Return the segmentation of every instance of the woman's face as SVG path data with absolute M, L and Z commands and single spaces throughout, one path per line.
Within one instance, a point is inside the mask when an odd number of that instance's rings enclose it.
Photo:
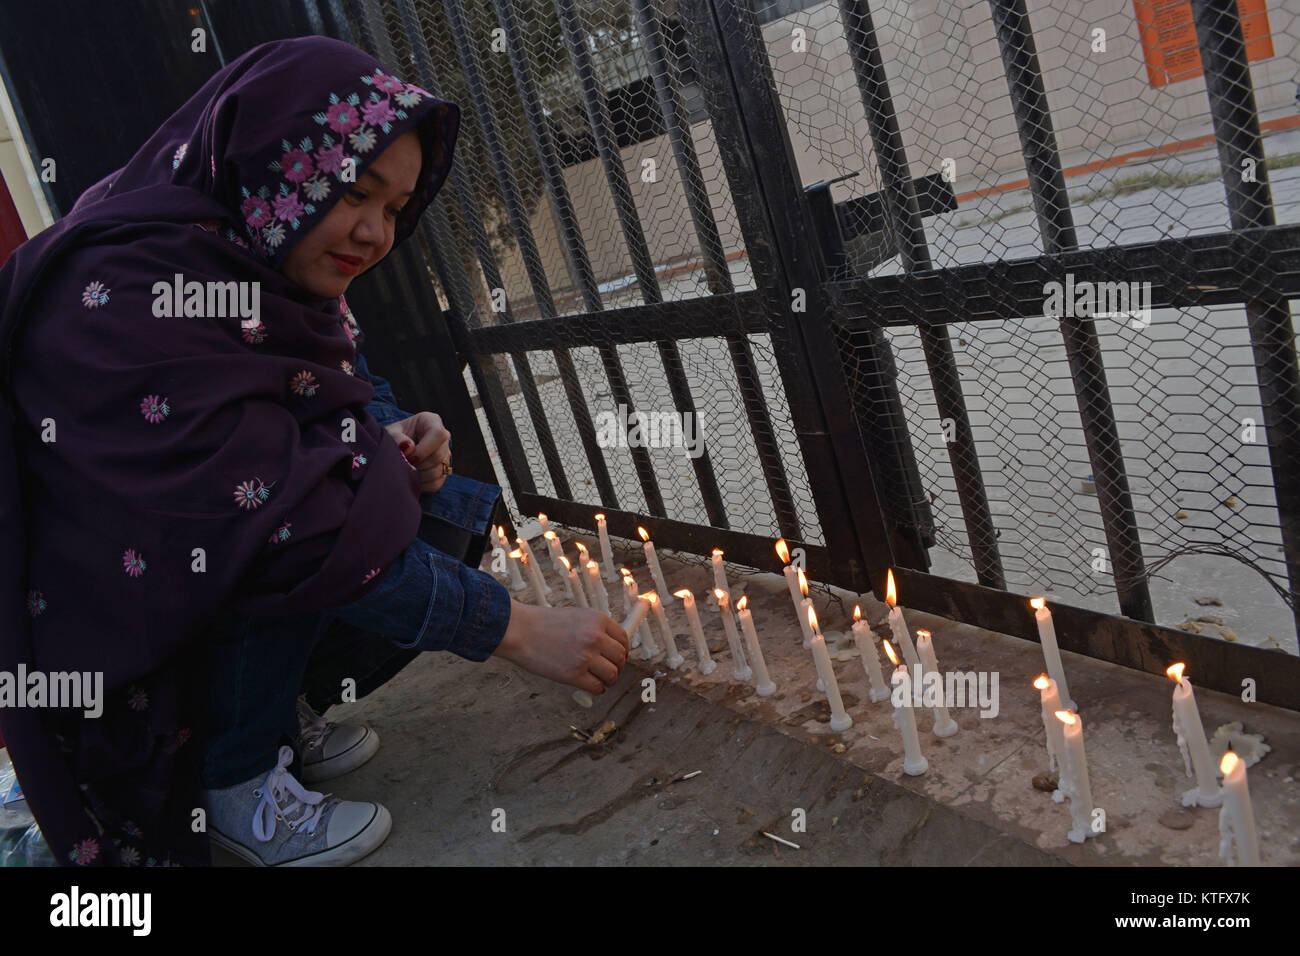
M 280 271 L 297 285 L 322 298 L 333 298 L 343 294 L 355 276 L 367 270 L 386 255 L 393 246 L 396 217 L 416 187 L 422 164 L 422 151 L 415 131 L 409 131 L 393 142 L 358 176 L 355 184 L 341 184 L 351 189 L 292 248 L 282 263 Z

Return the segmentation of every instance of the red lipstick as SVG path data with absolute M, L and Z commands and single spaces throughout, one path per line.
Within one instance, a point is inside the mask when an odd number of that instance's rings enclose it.
M 329 254 L 338 269 L 345 274 L 350 276 L 358 274 L 360 268 L 364 261 L 362 258 L 353 256 L 346 256 L 330 252 Z

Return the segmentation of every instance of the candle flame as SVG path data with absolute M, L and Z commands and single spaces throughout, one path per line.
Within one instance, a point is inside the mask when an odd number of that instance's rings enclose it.
M 853 616 L 855 622 L 861 620 L 861 612 L 860 605 L 855 605 Z
M 538 518 L 540 522 L 546 522 L 547 518 L 546 514 L 542 513 L 538 513 Z
M 886 639 L 882 639 L 882 645 L 889 659 L 893 665 L 898 666 L 899 660 L 890 642 Z
M 1236 768 L 1240 761 L 1237 755 L 1233 751 L 1229 750 L 1224 755 L 1220 764 L 1220 770 L 1226 776 L 1232 773 Z
M 1180 684 L 1182 684 L 1185 667 L 1185 663 L 1180 662 L 1170 666 L 1166 670 L 1166 675 Z
M 788 547 L 783 537 L 778 539 L 775 545 L 775 549 L 779 557 L 784 564 L 788 564 L 790 560 L 790 556 Z
M 892 569 L 888 569 L 885 602 L 891 609 L 897 604 L 897 594 Z
M 594 560 L 589 560 L 585 563 L 588 570 L 597 570 L 600 568 Z
M 510 557 L 518 559 L 522 559 L 522 551 L 519 549 L 515 549 L 509 552 Z
M 738 611 L 746 609 L 747 603 L 747 596 L 743 596 L 739 600 L 736 605 Z
M 1033 686 L 1041 691 L 1048 689 L 1051 682 L 1047 674 L 1042 674 L 1033 681 Z
M 650 536 L 646 530 L 642 527 L 638 525 L 637 530 L 638 534 L 642 539 L 644 541 L 649 541 Z
M 688 589 L 683 589 L 673 592 L 674 596 L 685 600 L 689 598 L 693 599 L 693 593 Z
M 605 515 L 602 513 L 598 513 L 593 516 L 597 522 L 603 522 L 605 519 Z
M 721 549 L 715 548 L 711 551 L 714 556 L 721 557 L 725 552 Z
M 1037 597 L 1030 600 L 1030 606 L 1036 610 L 1042 610 L 1045 606 L 1045 597 Z
M 631 577 L 631 571 L 625 567 L 620 567 L 619 570 L 620 574 L 624 577 Z
M 657 592 L 652 591 L 638 596 L 645 598 L 653 605 L 658 602 L 658 597 Z
M 520 550 L 523 550 L 525 543 L 521 537 L 516 537 L 516 541 L 520 548 Z
M 806 597 L 809 591 L 806 577 L 801 567 L 800 569 L 797 569 L 798 582 L 801 593 Z
M 811 629 L 815 635 L 819 633 L 818 622 L 814 609 L 810 603 L 806 611 Z
M 915 632 L 918 642 L 923 639 L 929 640 L 931 638 L 931 634 L 928 630 L 922 629 L 917 629 Z
M 1068 710 L 1055 711 L 1055 716 L 1060 720 L 1067 725 L 1073 725 L 1077 722 L 1077 716 Z
M 571 570 L 570 562 L 568 558 L 564 556 L 560 556 L 559 561 L 565 566 L 566 572 Z
M 503 525 L 498 525 L 497 530 L 498 536 L 503 539 L 505 538 Z
M 588 554 L 588 549 L 584 544 L 580 542 L 576 542 L 577 549 L 581 552 L 584 557 Z
M 720 604 L 725 604 L 728 599 L 728 593 L 722 589 L 714 587 L 713 591 L 716 598 Z
M 558 538 L 555 532 L 550 530 L 544 531 L 543 537 L 548 540 L 554 539 Z

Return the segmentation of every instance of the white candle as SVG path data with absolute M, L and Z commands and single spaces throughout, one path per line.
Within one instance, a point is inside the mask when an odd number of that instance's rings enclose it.
M 629 635 L 643 626 L 650 609 L 650 602 L 646 595 L 639 595 L 635 601 L 632 609 L 627 615 L 622 623 L 623 628 Z
M 730 595 L 729 585 L 726 578 L 723 560 L 723 556 L 724 552 L 720 549 L 713 549 L 711 560 L 715 590 L 709 592 L 711 596 L 716 602 L 716 589 L 720 588 L 725 591 Z
M 784 538 L 780 538 L 776 543 L 776 550 L 784 565 L 783 572 L 791 597 L 792 603 L 798 618 L 803 621 L 803 610 L 801 605 L 802 595 L 800 591 L 797 570 L 790 562 L 790 554 Z
M 1040 691 L 1040 707 L 1045 730 L 1046 745 L 1049 758 L 1049 770 L 1058 773 L 1058 788 L 1053 792 L 1052 801 L 1059 803 L 1065 799 L 1065 773 L 1063 765 L 1064 749 L 1064 730 L 1062 722 L 1055 717 L 1055 712 L 1062 709 L 1055 682 L 1047 674 L 1041 674 L 1032 685 Z
M 831 712 L 830 726 L 833 731 L 840 732 L 852 726 L 852 719 L 845 710 L 825 641 L 818 628 L 815 613 L 810 610 L 810 626 L 812 633 L 811 647 L 815 663 L 826 693 Z
M 634 610 L 638 595 L 638 590 L 633 577 L 627 569 L 619 569 L 623 576 L 624 607 L 625 614 L 629 614 Z M 634 649 L 645 645 L 645 639 L 648 635 L 648 628 L 643 623 L 636 629 L 635 633 L 629 632 L 630 640 L 630 648 Z M 650 638 L 650 645 L 646 646 L 645 656 L 651 656 L 657 652 L 657 647 L 650 649 L 653 645 L 653 638 Z
M 665 645 L 666 657 L 666 665 L 671 669 L 675 669 L 684 663 L 684 659 L 677 650 L 675 638 L 669 624 L 663 604 L 656 592 L 649 592 L 652 610 Z
M 1224 775 L 1223 793 L 1224 804 L 1220 814 L 1220 856 L 1232 865 L 1233 861 L 1231 852 L 1234 844 L 1236 849 L 1236 864 L 1243 866 L 1260 866 L 1260 857 L 1252 805 L 1248 789 L 1245 763 L 1233 751 L 1228 751 L 1221 760 L 1220 768 Z
M 1083 740 L 1081 718 L 1068 708 L 1056 712 L 1056 716 L 1064 726 L 1064 762 L 1069 782 L 1068 793 L 1073 827 L 1067 834 L 1067 839 L 1074 843 L 1082 843 L 1090 836 L 1096 835 L 1091 828 L 1093 805 Z
M 576 601 L 576 597 L 572 589 L 571 583 L 568 578 L 568 563 L 564 556 L 557 537 L 553 531 L 547 531 L 544 535 L 544 539 L 547 543 L 550 553 L 553 569 L 563 584 L 565 591 L 565 595 L 568 599 Z
M 1046 606 L 1045 598 L 1032 598 L 1030 604 L 1035 610 L 1035 617 L 1048 673 L 1056 683 L 1064 709 L 1073 711 L 1077 709 L 1068 689 L 1051 612 Z
M 618 581 L 618 576 L 615 569 L 611 546 L 604 514 L 595 514 L 605 573 L 605 580 L 612 583 Z
M 870 701 L 877 702 L 887 699 L 890 695 L 889 689 L 885 686 L 880 663 L 871 631 L 867 622 L 861 619 L 860 606 L 855 606 L 852 633 L 870 683 Z
M 759 696 L 769 696 L 775 692 L 776 686 L 770 677 L 752 619 L 752 615 L 747 606 L 747 595 L 737 602 L 737 612 L 756 678 L 756 691 Z
M 885 602 L 889 606 L 888 623 L 895 643 L 901 650 L 910 670 L 911 680 L 918 685 L 923 677 L 923 667 L 912 642 L 910 633 L 901 609 L 897 604 L 896 590 L 891 568 L 887 573 L 887 584 Z
M 561 561 L 570 593 L 578 606 L 585 608 L 590 607 L 584 591 L 576 569 L 570 567 L 567 557 L 561 557 Z
M 518 556 L 524 567 L 532 584 L 537 603 L 542 607 L 551 607 L 545 595 L 545 583 L 535 562 L 529 559 L 529 554 L 517 549 L 513 554 Z
M 666 605 L 672 603 L 672 597 L 666 586 L 654 546 L 647 531 L 642 527 L 638 526 L 638 533 L 643 541 L 643 551 L 651 574 L 662 603 Z
M 546 514 L 540 512 L 537 517 L 542 530 L 543 536 L 551 532 L 548 520 Z
M 922 755 L 915 722 L 910 691 L 910 682 L 907 666 L 901 663 L 889 642 L 886 640 L 881 643 L 895 669 L 891 675 L 891 683 L 894 688 L 891 698 L 894 710 L 893 721 L 900 732 L 904 746 L 904 757 L 903 770 L 906 775 L 920 775 L 928 769 L 928 760 Z
M 1191 683 L 1183 675 L 1185 664 L 1177 663 L 1168 668 L 1166 674 L 1177 682 L 1173 695 L 1172 722 L 1178 745 L 1184 760 L 1188 777 L 1195 775 L 1197 786 L 1184 792 L 1181 799 L 1184 806 L 1219 807 L 1223 802 L 1216 771 L 1208 746 Z
M 718 665 L 711 658 L 694 598 L 693 593 L 687 589 L 676 591 L 675 596 L 682 599 L 697 654 L 698 665 L 701 673 L 706 675 L 712 673 Z
M 516 541 L 526 561 L 524 563 L 525 569 L 531 566 L 537 569 L 538 578 L 541 582 L 543 593 L 549 594 L 551 590 L 540 570 L 528 541 L 521 537 L 517 537 Z
M 811 633 L 808 614 L 809 610 L 813 605 L 808 595 L 808 586 L 806 577 L 802 569 L 796 569 L 796 585 L 801 595 L 797 605 L 797 610 L 803 636 L 803 646 L 806 650 L 811 647 Z M 820 685 L 818 690 L 825 690 Z
M 930 632 L 926 630 L 918 629 L 917 636 L 917 649 L 926 672 L 940 674 Z M 949 715 L 944 702 L 934 707 L 934 721 L 933 732 L 937 737 L 944 738 L 955 735 L 960 727 Z M 941 694 L 945 683 L 940 680 Z
M 520 573 L 517 559 L 512 556 L 512 550 L 508 546 L 503 527 L 497 526 L 496 531 L 499 545 L 507 555 L 507 562 L 510 574 L 510 589 L 514 591 L 524 590 L 528 586 Z
M 607 593 L 601 577 L 599 567 L 594 560 L 588 560 L 585 565 L 585 570 L 587 577 L 588 591 L 594 606 L 607 615 L 611 616 Z
M 733 679 L 738 681 L 747 682 L 751 680 L 753 676 L 752 671 L 746 661 L 745 657 L 731 612 L 729 595 L 727 591 L 721 588 L 715 588 L 715 594 L 733 659 Z

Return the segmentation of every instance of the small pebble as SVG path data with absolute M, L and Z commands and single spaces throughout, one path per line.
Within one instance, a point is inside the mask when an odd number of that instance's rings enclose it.
M 1032 779 L 1032 784 L 1035 789 L 1046 792 L 1052 792 L 1058 789 L 1058 778 L 1054 775 L 1047 773 L 1043 773 L 1034 776 Z
M 837 753 L 837 754 L 845 752 L 847 748 L 842 742 L 834 744 L 832 748 L 833 752 Z
M 1166 810 L 1158 818 L 1158 823 L 1167 828 L 1177 830 L 1184 830 L 1190 828 L 1194 822 L 1194 815 L 1184 809 L 1179 808 Z
M 576 690 L 572 695 L 573 700 L 581 706 L 587 708 L 591 708 L 594 703 L 593 699 L 589 693 L 583 690 Z

